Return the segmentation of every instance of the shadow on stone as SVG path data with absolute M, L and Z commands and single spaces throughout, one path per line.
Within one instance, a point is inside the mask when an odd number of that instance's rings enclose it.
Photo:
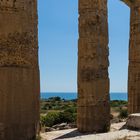
M 119 130 L 127 129 L 127 128 L 126 124 L 122 126 Z
M 71 132 L 66 134 L 52 140 L 55 140 L 68 138 L 72 138 L 85 135 L 90 135 L 90 133 L 81 133 L 77 130 L 75 130 Z

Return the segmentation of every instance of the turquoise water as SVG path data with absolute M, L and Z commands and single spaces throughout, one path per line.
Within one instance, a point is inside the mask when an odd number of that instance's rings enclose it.
M 72 99 L 76 99 L 77 97 L 77 93 L 70 92 L 72 93 L 68 92 L 64 92 L 66 93 L 60 92 L 48 92 L 44 93 L 41 93 L 41 99 L 47 99 L 47 98 L 59 96 L 60 97 L 63 99 L 69 100 Z M 127 93 L 121 93 L 117 92 L 119 93 L 115 92 L 117 93 L 110 93 L 110 96 L 111 100 L 126 100 L 127 102 Z

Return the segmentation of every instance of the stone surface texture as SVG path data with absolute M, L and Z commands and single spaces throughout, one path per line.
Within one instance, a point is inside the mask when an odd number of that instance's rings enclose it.
M 126 123 L 118 123 L 116 124 L 112 124 L 111 127 L 111 132 L 99 134 L 83 134 L 78 132 L 77 129 L 71 129 L 58 131 L 54 131 L 45 133 L 41 133 L 42 140 L 56 140 L 54 139 L 61 140 L 140 140 L 140 132 L 138 131 L 127 130 L 127 129 L 120 130 L 123 126 Z
M 37 23 L 38 25 L 37 16 L 37 0 L 1 0 L 0 3 L 0 140 L 35 140 L 38 123 L 39 117 L 39 95 L 40 91 L 39 86 L 39 79 L 38 56 L 38 38 Z
M 130 35 L 129 52 L 129 62 L 128 86 L 128 109 L 130 114 L 133 113 L 140 113 L 140 0 L 123 0 L 130 8 L 131 11 L 130 16 L 131 14 L 130 21 Z
M 107 11 L 107 0 L 79 0 L 79 34 L 78 57 L 78 115 L 77 122 L 78 130 L 81 132 L 103 132 L 108 131 L 108 130 L 110 126 L 110 115 L 109 94 L 109 87 L 108 68 L 109 64 L 108 57 L 109 53 L 108 52 L 108 21 L 107 16 L 108 18 Z
M 126 123 L 126 127 L 131 129 L 135 129 L 138 130 L 136 129 L 140 130 L 140 113 L 136 113 L 138 114 L 133 114 L 129 115 L 129 116 Z

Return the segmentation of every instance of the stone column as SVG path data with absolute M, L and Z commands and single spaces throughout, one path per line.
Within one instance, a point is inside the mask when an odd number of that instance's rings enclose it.
M 129 52 L 129 61 L 128 84 L 128 107 L 129 113 L 140 113 L 140 0 L 123 0 L 130 8 L 131 12 L 130 13 L 130 35 Z
M 38 36 L 37 23 L 38 25 L 37 16 L 37 0 L 1 0 L 0 3 L 0 140 L 36 140 L 36 132 L 39 119 L 39 95 L 40 91 L 39 86 L 39 79 L 38 56 Z
M 82 132 L 105 132 L 109 130 L 110 126 L 110 113 L 109 92 L 109 87 L 108 68 L 109 64 L 108 57 L 109 53 L 108 46 L 108 21 L 107 16 L 108 18 L 107 11 L 107 0 L 79 0 L 79 34 L 78 57 L 78 113 L 77 122 L 78 130 Z

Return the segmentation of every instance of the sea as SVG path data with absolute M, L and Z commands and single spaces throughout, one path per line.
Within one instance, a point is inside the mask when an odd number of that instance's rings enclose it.
M 71 92 L 48 92 L 44 93 L 41 93 L 41 99 L 47 99 L 51 97 L 59 97 L 57 96 L 61 97 L 61 99 L 69 100 L 76 99 L 77 99 L 77 93 Z M 113 100 L 123 100 L 127 101 L 128 100 L 127 93 L 119 92 L 112 92 L 114 93 L 110 93 L 110 99 Z

